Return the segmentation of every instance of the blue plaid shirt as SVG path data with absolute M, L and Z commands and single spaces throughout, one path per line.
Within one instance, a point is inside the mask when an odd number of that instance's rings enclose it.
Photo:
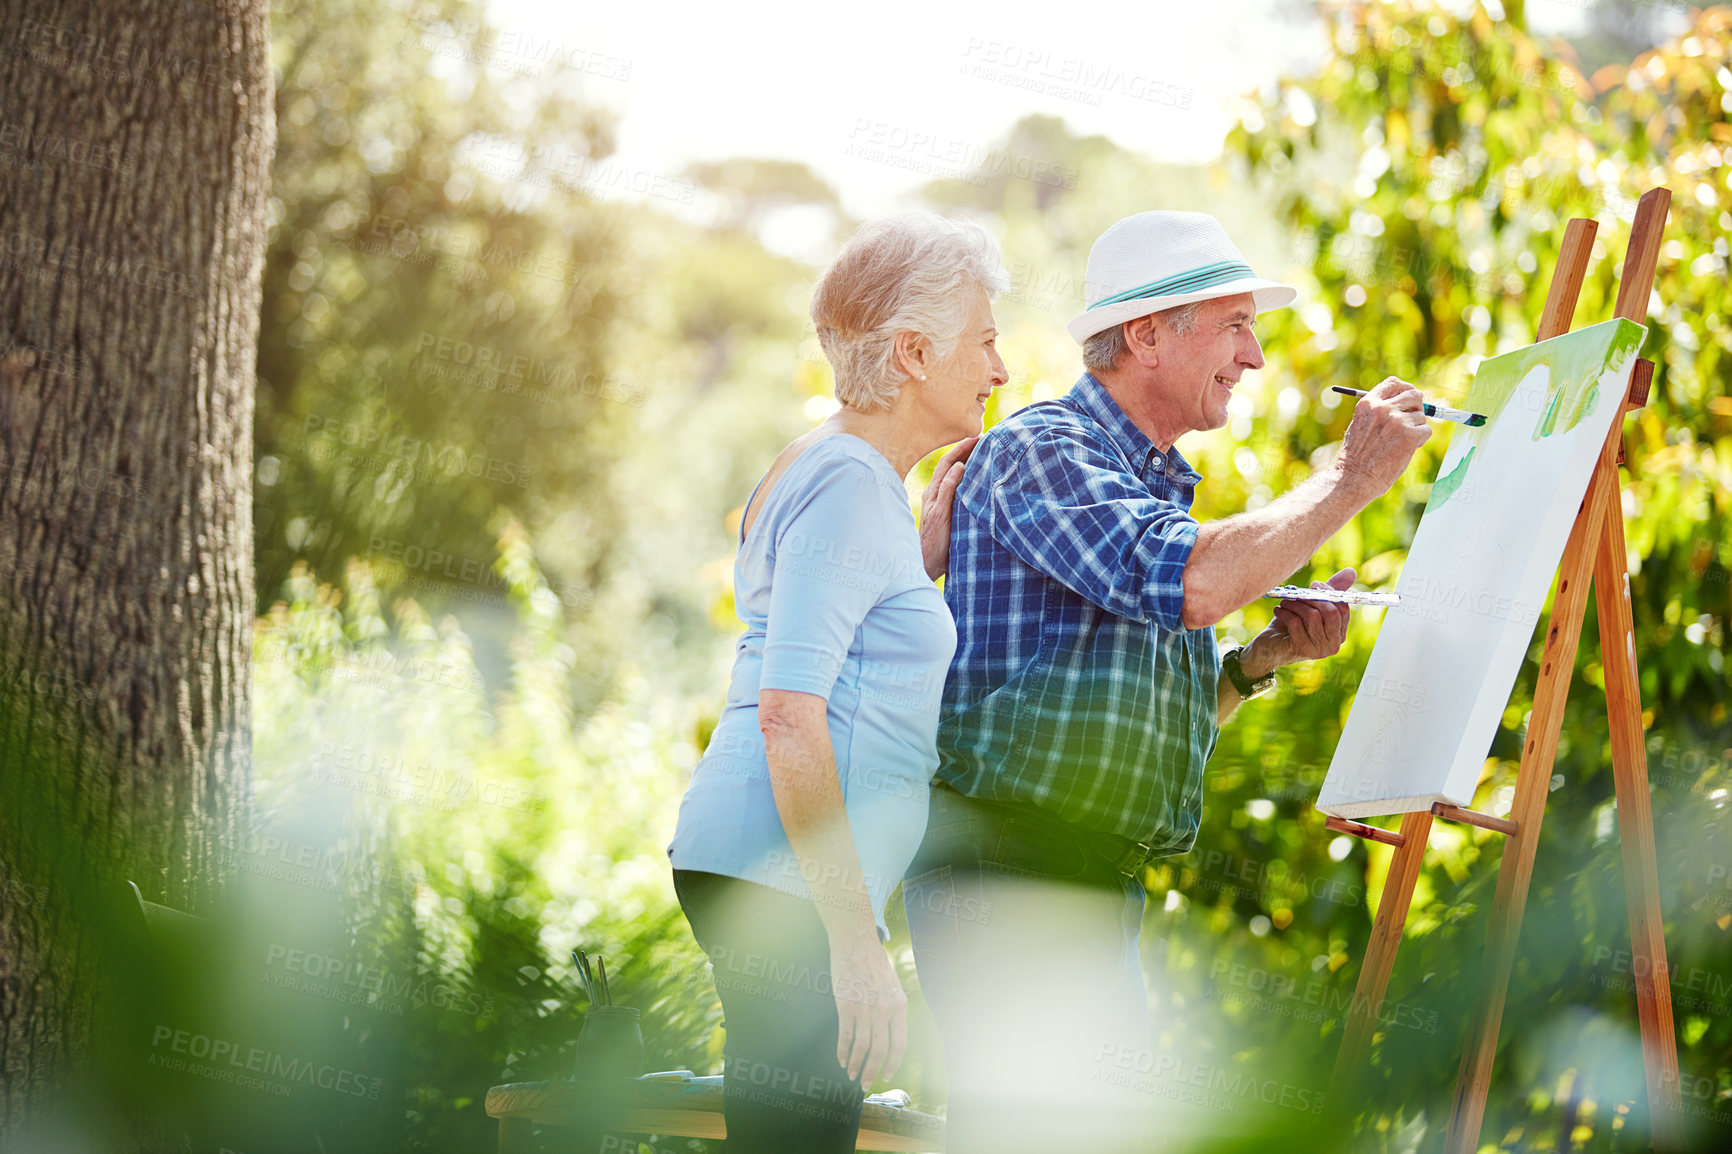
M 1213 627 L 1184 629 L 1182 575 L 1199 528 L 1188 512 L 1199 477 L 1176 450 L 1162 451 L 1129 420 L 1100 382 L 1086 372 L 1065 397 L 1027 406 L 993 428 L 975 448 L 956 495 L 945 598 L 955 617 L 959 645 L 945 685 L 938 738 L 940 780 L 973 797 L 1031 803 L 1077 825 L 1133 839 L 1168 854 L 1188 850 L 1199 826 L 1203 768 L 1217 741 L 1216 692 L 1220 669 Z

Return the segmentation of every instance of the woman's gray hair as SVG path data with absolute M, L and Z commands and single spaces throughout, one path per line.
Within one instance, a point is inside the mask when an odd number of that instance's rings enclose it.
M 1125 326 L 1135 320 L 1121 323 L 1088 338 L 1083 345 L 1082 358 L 1085 369 L 1092 373 L 1111 370 L 1128 347 L 1124 334 Z M 1163 318 L 1170 332 L 1182 338 L 1195 330 L 1203 301 L 1198 301 L 1148 315 Z
M 919 211 L 863 224 L 819 278 L 810 309 L 820 343 L 834 371 L 836 399 L 845 406 L 868 411 L 891 405 L 908 375 L 894 362 L 894 343 L 898 332 L 912 332 L 927 338 L 940 360 L 951 354 L 967 320 L 970 302 L 966 287 L 978 284 L 992 299 L 1008 287 L 999 244 L 985 228 L 970 222 L 952 220 Z

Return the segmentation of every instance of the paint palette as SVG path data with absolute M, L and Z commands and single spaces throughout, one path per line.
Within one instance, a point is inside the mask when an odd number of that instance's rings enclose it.
M 1378 592 L 1349 589 L 1345 590 L 1330 588 L 1310 588 L 1291 585 L 1278 586 L 1261 596 L 1286 600 L 1304 600 L 1355 605 L 1390 607 L 1400 604 L 1400 594 L 1392 592 Z

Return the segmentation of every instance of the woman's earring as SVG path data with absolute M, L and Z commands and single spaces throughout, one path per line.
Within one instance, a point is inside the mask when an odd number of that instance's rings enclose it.
M 927 380 L 927 375 L 920 375 L 918 379 L 923 382 Z

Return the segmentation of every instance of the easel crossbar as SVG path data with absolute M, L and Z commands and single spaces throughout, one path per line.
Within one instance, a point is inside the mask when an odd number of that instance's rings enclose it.
M 1324 823 L 1326 829 L 1336 832 L 1396 847 L 1404 845 L 1406 840 L 1402 833 L 1386 830 L 1335 816 L 1329 816 Z
M 1461 823 L 1498 832 L 1508 836 L 1515 836 L 1520 829 L 1519 822 L 1440 802 L 1432 805 L 1431 812 L 1434 816 Z

